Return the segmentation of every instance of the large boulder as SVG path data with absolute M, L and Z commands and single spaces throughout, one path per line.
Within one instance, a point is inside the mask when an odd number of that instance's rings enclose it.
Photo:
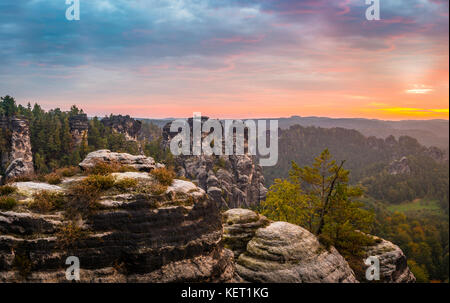
M 365 258 L 370 256 L 377 257 L 380 262 L 380 281 L 388 283 L 412 283 L 416 281 L 415 277 L 408 267 L 406 257 L 401 249 L 396 245 L 389 241 L 373 236 L 375 240 L 376 244 L 365 248 Z M 366 266 L 361 262 L 361 267 L 366 268 Z
M 252 240 L 248 242 L 246 252 L 239 256 L 236 267 L 239 275 L 245 280 L 251 282 L 296 283 L 319 283 L 326 282 L 331 283 L 344 282 L 357 283 L 354 273 L 346 261 L 338 252 L 334 247 L 326 248 L 321 245 L 315 236 L 305 229 L 296 225 L 284 222 L 275 222 L 265 227 L 257 230 Z
M 34 173 L 33 163 L 31 162 L 24 161 L 24 159 L 22 158 L 18 158 L 14 160 L 13 160 L 7 168 L 5 172 L 5 180 L 9 180 L 20 177 L 30 175 Z
M 126 153 L 111 152 L 110 150 L 103 149 L 105 150 L 99 150 L 89 153 L 83 161 L 79 165 L 82 169 L 86 170 L 94 167 L 97 163 L 101 162 L 112 163 L 117 163 L 121 165 L 128 166 L 132 167 L 140 171 L 144 171 L 148 172 L 154 169 L 157 165 L 152 157 L 147 157 L 143 155 L 133 155 Z

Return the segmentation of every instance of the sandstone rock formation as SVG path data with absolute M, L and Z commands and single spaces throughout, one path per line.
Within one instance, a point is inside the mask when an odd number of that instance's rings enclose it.
M 78 165 L 85 170 L 94 167 L 98 162 L 115 163 L 123 165 L 132 167 L 140 171 L 144 171 L 148 172 L 152 170 L 156 167 L 162 166 L 161 164 L 157 164 L 152 157 L 148 157 L 141 155 L 133 155 L 126 153 L 121 153 L 113 152 L 106 150 L 99 150 L 89 153 L 83 161 Z
M 115 132 L 124 134 L 126 139 L 130 141 L 137 141 L 140 130 L 141 130 L 142 124 L 141 122 L 132 118 L 128 115 L 124 116 L 120 115 L 112 115 L 109 117 L 104 117 L 101 121 L 105 126 L 110 128 Z
M 8 148 L 9 152 L 2 155 L 2 167 L 6 168 L 5 173 L 5 178 L 6 180 L 25 175 L 29 175 L 34 173 L 32 149 L 31 148 L 29 122 L 26 120 L 15 117 L 8 118 L 2 117 L 0 122 L 0 126 L 4 129 L 9 131 L 11 135 L 10 140 L 10 147 Z
M 298 226 L 284 222 L 271 222 L 264 217 L 250 210 L 244 209 L 231 209 L 223 213 L 223 241 L 225 246 L 233 251 L 237 263 L 236 267 L 238 275 L 247 282 L 314 282 L 366 282 L 365 273 L 368 267 L 364 262 L 367 257 L 372 256 L 379 258 L 380 262 L 380 282 L 396 283 L 415 282 L 415 278 L 408 267 L 405 256 L 399 247 L 388 241 L 374 236 L 375 244 L 365 248 L 365 255 L 356 258 L 360 259 L 360 264 L 354 264 L 355 273 L 350 267 L 348 263 L 334 247 L 327 249 L 320 245 L 316 237 L 306 230 Z
M 163 194 L 150 194 L 145 192 L 145 188 L 150 188 L 155 180 L 145 177 L 143 173 L 115 173 L 116 178 L 136 178 L 143 193 L 130 189 L 125 193 L 104 192 L 98 203 L 99 207 L 75 221 L 68 221 L 63 211 L 53 211 L 45 213 L 38 213 L 27 207 L 27 200 L 19 201 L 19 205 L 12 211 L 0 211 L 0 282 L 66 282 L 66 257 L 77 256 L 80 261 L 80 274 L 81 282 L 226 282 L 235 281 L 233 253 L 221 246 L 222 232 L 221 217 L 215 203 L 199 188 L 189 181 L 177 180 Z M 62 182 L 63 191 L 72 182 L 77 182 L 75 177 L 69 182 Z M 16 183 L 16 187 L 23 187 L 21 183 Z
M 70 134 L 71 132 L 73 146 L 80 146 L 83 140 L 83 137 L 87 139 L 87 135 L 89 126 L 88 119 L 86 114 L 80 114 L 72 116 L 69 118 Z
M 409 165 L 409 161 L 408 158 L 404 157 L 401 158 L 401 159 L 391 162 L 387 169 L 389 174 L 393 175 L 404 174 L 409 174 L 411 173 L 411 169 Z
M 246 251 L 247 243 L 254 237 L 256 230 L 269 224 L 269 220 L 267 218 L 247 209 L 237 208 L 235 209 L 230 209 L 223 213 L 223 240 L 226 247 L 232 250 L 236 259 L 240 256 L 239 255 Z
M 327 249 L 321 245 L 315 236 L 306 230 L 296 225 L 284 222 L 274 222 L 268 226 L 257 230 L 254 237 L 247 245 L 247 251 L 239 256 L 236 266 L 239 276 L 246 281 L 252 282 L 295 283 L 353 283 L 358 282 L 355 277 L 353 271 L 345 260 L 337 251 L 334 247 Z
M 377 243 L 374 245 L 366 248 L 366 257 L 373 256 L 378 258 L 380 262 L 380 281 L 390 283 L 412 283 L 416 281 L 416 279 L 410 270 L 408 266 L 406 257 L 401 249 L 396 245 L 389 241 L 387 241 L 378 237 L 374 237 Z
M 267 190 L 264 185 L 264 179 L 261 166 L 256 163 L 256 156 L 247 155 L 233 155 L 211 156 L 203 155 L 197 156 L 181 155 L 176 157 L 177 172 L 179 176 L 188 178 L 197 181 L 200 187 L 204 189 L 217 203 L 219 207 L 223 209 L 236 208 L 250 208 L 258 205 L 261 201 L 265 200 Z M 164 148 L 169 148 L 171 139 L 177 134 L 170 132 L 170 122 L 163 129 L 163 140 L 162 144 Z M 192 131 L 193 121 L 191 117 L 188 121 Z M 202 116 L 202 124 L 209 118 L 203 117 Z M 208 133 L 202 133 L 203 138 Z

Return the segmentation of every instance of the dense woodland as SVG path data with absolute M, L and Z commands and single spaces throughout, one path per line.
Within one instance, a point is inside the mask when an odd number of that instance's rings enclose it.
M 301 225 L 319 235 L 322 241 L 335 245 L 344 255 L 357 254 L 358 248 L 367 240 L 354 233 L 354 229 L 360 229 L 387 239 L 400 246 L 407 256 L 412 270 L 419 281 L 448 281 L 449 273 L 449 235 L 448 202 L 449 169 L 448 160 L 439 162 L 432 159 L 427 149 L 410 137 L 379 139 L 373 137 L 367 138 L 353 130 L 339 128 L 327 129 L 311 127 L 296 126 L 280 131 L 279 160 L 277 166 L 264 168 L 267 187 L 271 186 L 267 200 L 262 205 L 261 212 L 274 219 L 287 221 Z M 6 96 L 0 100 L 0 116 L 16 116 L 28 119 L 30 123 L 31 142 L 36 174 L 46 174 L 60 167 L 77 165 L 90 151 L 101 149 L 138 154 L 140 146 L 143 152 L 161 162 L 172 163 L 171 154 L 161 150 L 161 128 L 148 122 L 143 122 L 139 143 L 126 140 L 124 135 L 116 133 L 104 126 L 99 117 L 90 118 L 88 134 L 80 146 L 73 146 L 69 125 L 69 117 L 84 112 L 74 105 L 68 112 L 57 109 L 45 111 L 37 104 L 24 106 L 16 104 L 13 98 Z M 340 181 L 333 189 L 335 205 L 339 211 L 320 215 L 326 200 L 323 192 L 317 191 L 317 181 L 320 177 L 320 166 L 327 162 L 327 178 L 333 178 L 342 160 L 346 161 L 337 175 Z M 389 174 L 386 168 L 394 160 L 406 156 L 411 171 L 407 174 Z M 409 205 L 418 206 L 418 199 L 436 202 L 436 208 L 408 209 Z M 0 153 L 7 152 L 9 131 L 0 131 Z M 390 207 L 403 206 L 399 211 Z

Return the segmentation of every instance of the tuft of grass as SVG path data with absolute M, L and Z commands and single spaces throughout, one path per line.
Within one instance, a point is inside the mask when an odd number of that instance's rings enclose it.
M 115 185 L 115 179 L 113 176 L 109 175 L 90 175 L 81 182 L 85 184 L 85 185 L 94 187 L 100 190 L 107 190 L 111 188 Z
M 159 183 L 166 186 L 170 186 L 172 184 L 173 180 L 176 176 L 176 173 L 172 170 L 174 169 L 160 168 L 156 168 L 150 172 L 156 179 Z
M 136 188 L 138 184 L 138 182 L 136 179 L 130 178 L 123 178 L 115 182 L 114 186 L 118 189 L 122 191 L 128 190 L 131 188 Z
M 1 196 L 0 199 L 0 209 L 3 210 L 7 210 L 5 211 L 12 210 L 17 204 L 17 200 L 11 197 L 3 196 Z
M 54 172 L 54 173 L 47 174 L 44 178 L 47 183 L 54 185 L 60 184 L 62 181 L 62 177 L 58 174 Z
M 76 175 L 76 174 L 80 172 L 80 170 L 78 167 L 74 166 L 68 166 L 70 167 L 66 167 L 55 170 L 55 173 L 63 177 L 72 177 Z
M 4 186 L 0 186 L 0 195 L 7 196 L 5 195 L 9 195 L 15 192 L 16 192 L 17 188 L 15 186 L 7 185 L 2 185 Z
M 33 195 L 33 201 L 29 203 L 29 207 L 39 212 L 44 213 L 60 209 L 62 209 L 65 201 L 64 198 L 64 194 L 60 193 L 51 192 L 43 190 L 43 191 L 38 192 Z

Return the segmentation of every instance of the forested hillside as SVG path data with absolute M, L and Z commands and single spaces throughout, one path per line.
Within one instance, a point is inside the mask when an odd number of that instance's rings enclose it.
M 119 152 L 127 152 L 133 154 L 139 154 L 139 149 L 138 142 L 130 141 L 125 138 L 124 134 L 115 132 L 110 128 L 101 123 L 100 118 L 96 117 L 89 119 L 87 135 L 83 137 L 80 146 L 74 145 L 70 131 L 69 120 L 72 117 L 83 113 L 83 110 L 74 105 L 69 111 L 63 111 L 58 108 L 47 111 L 43 110 L 38 104 L 24 106 L 16 104 L 15 99 L 9 96 L 1 97 L 0 108 L 0 116 L 7 117 L 18 117 L 23 118 L 29 121 L 30 135 L 34 166 L 37 174 L 48 173 L 57 168 L 67 166 L 77 165 L 89 152 L 100 149 L 108 149 Z M 158 131 L 156 126 L 144 123 L 140 134 L 140 138 L 145 145 L 147 141 L 158 136 Z M 8 132 L 0 130 L 0 143 L 5 143 L 0 145 L 0 153 L 7 152 L 9 136 Z
M 365 192 L 359 200 L 364 203 L 365 208 L 374 212 L 375 218 L 372 233 L 394 242 L 402 248 L 408 258 L 408 262 L 418 281 L 448 281 L 449 253 L 448 239 L 449 229 L 449 164 L 446 154 L 437 148 L 430 148 L 422 146 L 413 138 L 404 135 L 397 140 L 393 136 L 383 139 L 372 137 L 367 138 L 357 131 L 340 128 L 330 128 L 304 127 L 296 125 L 286 130 L 279 130 L 279 160 L 275 167 L 263 167 L 267 186 L 273 184 L 273 180 L 279 178 L 288 178 L 293 160 L 298 167 L 309 166 L 324 149 L 328 149 L 338 164 L 345 160 L 344 167 L 350 171 L 350 184 L 359 185 Z

